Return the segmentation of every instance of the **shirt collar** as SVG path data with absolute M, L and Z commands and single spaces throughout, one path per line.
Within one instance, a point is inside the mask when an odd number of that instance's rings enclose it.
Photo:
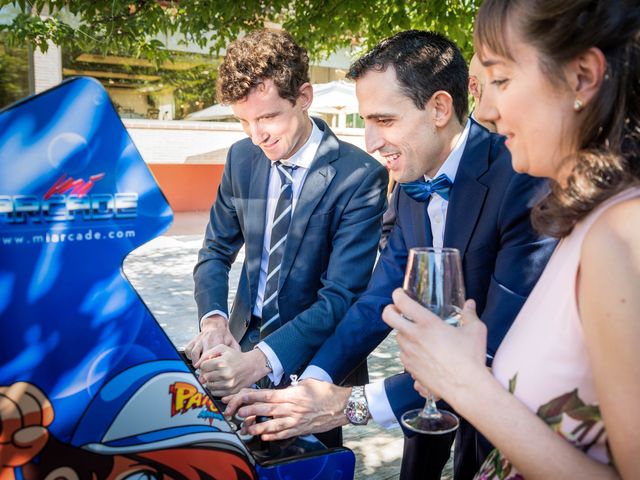
M 452 182 L 454 182 L 461 159 L 463 153 L 467 142 L 471 123 L 471 120 L 468 119 L 464 129 L 459 138 L 456 144 L 433 178 L 436 178 L 442 174 L 446 175 Z M 425 176 L 425 180 L 431 180 L 429 177 Z
M 308 169 L 313 161 L 315 157 L 322 139 L 323 133 L 313 121 L 310 119 L 312 126 L 312 130 L 310 136 L 302 147 L 293 155 L 289 159 L 282 161 L 283 164 Z

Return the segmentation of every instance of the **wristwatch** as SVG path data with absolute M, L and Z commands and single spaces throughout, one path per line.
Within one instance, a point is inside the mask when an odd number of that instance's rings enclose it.
M 351 424 L 358 425 L 366 425 L 371 417 L 368 407 L 368 405 L 364 391 L 364 386 L 354 386 L 352 389 L 351 394 L 347 402 L 347 405 L 344 411 L 345 415 Z

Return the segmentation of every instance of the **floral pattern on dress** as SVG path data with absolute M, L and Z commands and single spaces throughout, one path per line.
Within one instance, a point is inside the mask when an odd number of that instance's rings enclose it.
M 552 399 L 547 403 L 539 407 L 536 413 L 552 430 L 560 435 L 575 447 L 586 453 L 605 434 L 605 430 L 598 405 L 586 405 L 578 396 L 578 388 Z M 524 480 L 524 478 L 502 454 L 499 450 L 494 449 L 489 455 L 474 478 L 474 480 Z M 571 432 L 566 432 L 561 429 L 562 421 L 564 415 L 579 423 Z M 514 394 L 517 381 L 517 372 L 509 381 L 509 392 Z M 593 432 L 597 425 L 599 427 L 587 442 L 588 435 Z

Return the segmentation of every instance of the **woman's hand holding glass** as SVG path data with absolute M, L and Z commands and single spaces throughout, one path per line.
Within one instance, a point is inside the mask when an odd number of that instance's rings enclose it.
M 415 381 L 415 388 L 424 398 L 429 393 L 444 399 L 458 410 L 458 399 L 465 388 L 469 389 L 485 372 L 487 330 L 485 325 L 475 313 L 475 302 L 467 299 L 462 314 L 461 326 L 456 328 L 442 321 L 442 319 L 412 299 L 401 289 L 396 289 L 393 294 L 394 303 L 386 307 L 383 313 L 383 319 L 391 327 L 397 330 L 397 339 L 400 349 L 400 358 L 405 367 Z

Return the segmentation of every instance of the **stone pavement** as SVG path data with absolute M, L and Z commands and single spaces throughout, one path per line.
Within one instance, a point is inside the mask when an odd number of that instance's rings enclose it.
M 182 348 L 197 332 L 197 316 L 193 292 L 192 270 L 197 258 L 197 252 L 201 245 L 208 214 L 204 213 L 184 213 L 175 215 L 174 222 L 167 234 L 157 238 L 140 247 L 127 258 L 124 265 L 124 272 L 175 345 Z M 386 430 L 371 422 L 365 427 L 345 426 L 344 433 L 345 445 L 356 453 L 356 479 L 386 480 L 398 478 L 403 443 L 401 429 Z M 371 380 L 378 380 L 403 370 L 398 357 L 398 349 L 392 333 L 369 357 L 368 362 Z M 240 251 L 230 273 L 230 301 L 234 296 L 244 252 Z

